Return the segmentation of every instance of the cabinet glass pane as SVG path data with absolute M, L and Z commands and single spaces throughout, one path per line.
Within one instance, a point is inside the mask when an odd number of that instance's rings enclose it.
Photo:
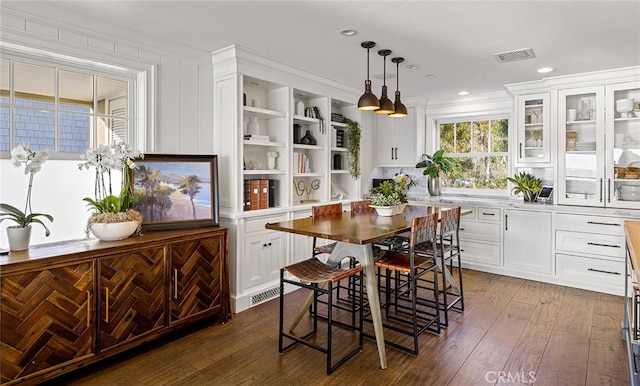
M 640 167 L 640 89 L 624 89 L 615 91 L 613 96 L 615 111 L 613 122 L 613 144 L 608 146 L 607 151 L 612 151 L 613 171 L 610 165 L 606 173 L 613 173 L 614 179 L 614 187 L 613 198 L 617 200 L 637 203 L 640 199 L 640 181 L 638 172 Z

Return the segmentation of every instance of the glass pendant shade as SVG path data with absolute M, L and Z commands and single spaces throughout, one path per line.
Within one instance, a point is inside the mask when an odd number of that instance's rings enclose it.
M 407 109 L 405 105 L 401 101 L 401 95 L 399 89 L 399 63 L 402 63 L 405 59 L 401 57 L 396 57 L 392 58 L 392 62 L 396 64 L 397 70 L 397 74 L 396 78 L 397 80 L 397 85 L 395 95 L 394 107 L 394 111 L 387 116 L 395 118 L 403 117 L 407 117 Z
M 395 110 L 393 102 L 389 99 L 387 94 L 386 77 L 386 57 L 391 54 L 391 50 L 381 50 L 377 53 L 384 57 L 383 66 L 383 81 L 382 92 L 381 96 L 379 100 L 379 109 L 374 111 L 375 114 L 389 114 L 394 112 Z
M 379 102 L 377 97 L 372 93 L 371 86 L 371 82 L 369 78 L 369 49 L 375 46 L 375 42 L 370 41 L 366 41 L 361 43 L 361 47 L 368 49 L 367 50 L 367 78 L 365 82 L 365 91 L 363 95 L 359 98 L 358 105 L 358 110 L 375 110 L 379 109 Z

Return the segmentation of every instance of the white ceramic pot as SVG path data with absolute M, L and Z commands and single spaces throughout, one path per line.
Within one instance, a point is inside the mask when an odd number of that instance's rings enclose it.
M 31 231 L 31 224 L 25 227 L 13 226 L 7 227 L 7 233 L 10 251 L 20 251 L 28 249 L 29 247 Z
M 126 239 L 134 233 L 138 226 L 138 221 L 126 221 L 128 222 L 110 223 L 93 223 L 90 225 L 90 229 L 93 235 L 97 238 L 104 241 L 109 241 Z
M 370 205 L 370 207 L 374 208 L 379 216 L 392 216 L 397 215 L 402 213 L 407 205 L 406 202 L 405 204 L 401 204 L 393 206 L 378 206 Z

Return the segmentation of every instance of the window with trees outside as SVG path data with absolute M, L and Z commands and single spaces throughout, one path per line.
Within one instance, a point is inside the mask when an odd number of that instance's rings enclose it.
M 509 119 L 504 117 L 487 118 L 483 117 L 478 119 L 465 119 L 438 122 L 440 148 L 444 149 L 446 155 L 456 160 L 454 168 L 442 182 L 443 186 L 448 188 L 492 191 L 507 190 L 507 180 L 509 164 L 508 141 L 508 135 Z
M 46 146 L 58 155 L 73 154 L 68 158 L 77 159 L 78 153 L 84 153 L 89 147 L 121 140 L 127 141 L 132 120 L 130 107 L 134 76 L 123 71 L 110 72 L 104 68 L 97 69 L 95 64 L 69 63 L 3 54 L 0 64 L 0 151 L 8 151 L 21 142 L 27 143 L 34 151 Z

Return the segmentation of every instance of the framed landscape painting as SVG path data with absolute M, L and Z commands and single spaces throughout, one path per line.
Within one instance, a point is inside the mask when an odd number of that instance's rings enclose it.
M 176 229 L 219 225 L 218 176 L 217 155 L 189 155 L 145 154 L 144 160 L 135 161 L 135 168 L 131 170 L 131 179 L 136 200 L 133 208 L 141 213 L 143 219 L 142 230 Z

